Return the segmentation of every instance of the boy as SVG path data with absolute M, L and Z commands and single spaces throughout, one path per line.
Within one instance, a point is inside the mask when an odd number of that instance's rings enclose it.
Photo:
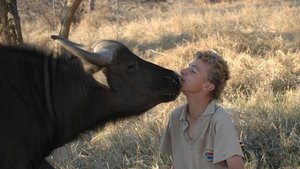
M 226 62 L 216 53 L 206 51 L 196 53 L 196 59 L 186 68 L 181 71 L 182 86 L 181 90 L 187 99 L 187 104 L 179 107 L 173 111 L 170 118 L 160 146 L 160 151 L 167 154 L 172 155 L 173 160 L 173 164 L 172 168 L 179 169 L 244 169 L 243 155 L 235 128 L 230 116 L 226 110 L 220 106 L 216 104 L 216 102 L 224 88 L 229 77 L 229 70 Z

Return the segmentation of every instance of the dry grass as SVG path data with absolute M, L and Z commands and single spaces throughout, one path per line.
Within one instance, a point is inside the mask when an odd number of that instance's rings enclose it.
M 70 39 L 87 44 L 100 39 L 116 39 L 123 42 L 132 49 L 135 53 L 148 60 L 177 71 L 186 66 L 193 58 L 193 53 L 198 50 L 214 50 L 223 55 L 230 65 L 231 73 L 231 78 L 220 102 L 231 111 L 239 133 L 243 142 L 247 168 L 283 168 L 287 169 L 300 168 L 300 53 L 300 2 L 295 0 L 264 0 L 225 0 L 214 3 L 208 1 L 175 1 L 171 4 L 167 3 L 142 3 L 135 6 L 136 3 L 120 3 L 118 9 L 112 2 L 114 6 L 106 7 L 101 6 L 98 10 L 81 16 L 82 20 L 72 28 Z M 55 151 L 48 159 L 58 168 L 64 169 L 107 168 L 121 169 L 125 168 L 144 169 L 169 168 L 172 159 L 158 153 L 159 140 L 164 130 L 170 111 L 186 100 L 181 95 L 176 101 L 157 106 L 142 116 L 107 125 L 103 130 L 85 134 L 79 139 Z M 23 21 L 23 34 L 28 42 L 40 45 L 51 45 L 48 37 L 59 30 L 51 30 L 49 26 L 43 26 L 43 22 L 30 22 Z M 33 31 L 32 27 L 38 28 Z

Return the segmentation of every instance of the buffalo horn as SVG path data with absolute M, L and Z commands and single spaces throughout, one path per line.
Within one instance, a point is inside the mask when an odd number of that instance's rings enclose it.
M 69 52 L 76 56 L 84 59 L 91 63 L 96 65 L 99 66 L 105 66 L 111 64 L 112 58 L 112 54 L 113 52 L 106 49 L 99 50 L 94 53 L 87 50 L 88 48 L 88 47 L 72 42 L 62 37 L 56 35 L 52 35 L 51 38 L 61 45 L 61 46 Z

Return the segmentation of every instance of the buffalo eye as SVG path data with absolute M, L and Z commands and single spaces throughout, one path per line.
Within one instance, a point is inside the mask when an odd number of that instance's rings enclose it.
M 127 67 L 126 67 L 128 71 L 132 71 L 136 69 L 137 67 L 137 63 L 135 62 L 134 62 L 127 64 Z

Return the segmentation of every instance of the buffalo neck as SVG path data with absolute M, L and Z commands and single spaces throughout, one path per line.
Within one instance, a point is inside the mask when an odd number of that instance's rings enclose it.
M 89 74 L 85 73 L 82 64 L 79 59 L 73 58 L 62 58 L 60 59 L 53 59 L 49 61 L 48 72 L 46 70 L 47 77 L 45 74 L 45 78 L 49 77 L 49 80 L 44 80 L 50 83 L 49 84 L 45 84 L 45 88 L 47 107 L 48 120 L 46 125 L 50 128 L 48 136 L 50 141 L 46 141 L 51 145 L 51 149 L 56 148 L 63 145 L 68 142 L 76 138 L 83 131 L 84 125 L 84 116 L 88 116 L 88 112 L 85 112 L 91 86 L 94 85 L 93 78 Z
M 48 109 L 49 116 L 51 117 L 51 125 L 54 129 L 52 132 L 51 136 L 53 148 L 59 147 L 75 139 L 82 133 L 104 126 L 108 122 L 117 118 L 114 113 L 112 108 L 116 106 L 119 107 L 119 104 L 114 104 L 115 92 L 103 87 L 104 86 L 98 83 L 91 75 L 85 72 L 80 61 L 75 59 L 70 62 L 58 61 L 52 61 L 49 71 L 50 83 L 50 89 L 52 106 L 53 111 L 51 113 L 51 109 Z

